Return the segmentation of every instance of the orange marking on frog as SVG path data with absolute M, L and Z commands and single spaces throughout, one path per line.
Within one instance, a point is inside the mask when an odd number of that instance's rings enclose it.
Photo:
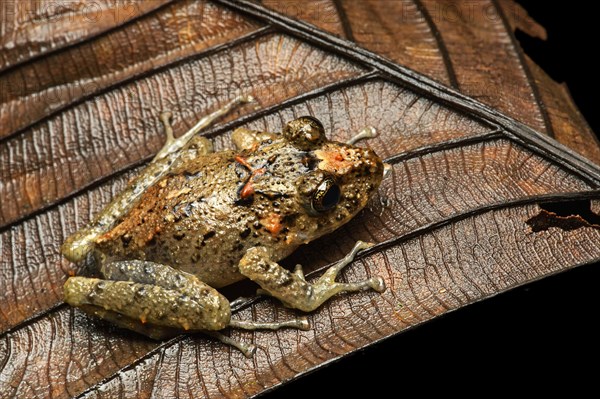
M 276 213 L 271 212 L 264 218 L 260 219 L 260 223 L 275 237 L 284 227 L 280 220 L 282 220 L 280 215 Z
M 241 199 L 246 199 L 252 196 L 255 192 L 253 184 L 254 177 L 264 174 L 266 170 L 264 168 L 260 168 L 260 169 L 253 170 L 251 176 L 240 191 L 240 195 Z
M 243 187 L 240 191 L 240 198 L 244 200 L 250 197 L 255 193 L 254 188 L 251 181 L 249 180 Z
M 247 199 L 253 195 L 254 195 L 255 191 L 253 184 L 255 177 L 262 175 L 266 172 L 265 168 L 254 169 L 252 165 L 248 163 L 246 159 L 238 155 L 234 157 L 235 161 L 242 165 L 251 171 L 251 175 L 245 184 L 240 191 L 239 195 L 242 200 Z
M 339 174 L 344 174 L 349 172 L 353 168 L 354 164 L 352 150 L 344 149 L 337 150 L 316 150 L 314 153 L 321 161 L 318 166 L 319 169 Z
M 238 155 L 234 157 L 234 160 L 245 167 L 251 171 L 253 171 L 253 169 L 252 165 L 250 165 L 246 159 L 239 155 Z

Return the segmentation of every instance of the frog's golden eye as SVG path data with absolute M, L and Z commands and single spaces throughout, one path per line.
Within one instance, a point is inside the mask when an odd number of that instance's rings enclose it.
M 310 116 L 303 116 L 287 123 L 283 130 L 284 137 L 298 148 L 306 150 L 316 147 L 322 143 L 325 138 L 324 128 L 321 122 L 315 118 Z
M 331 210 L 339 203 L 341 196 L 341 191 L 339 186 L 334 179 L 328 177 L 321 183 L 313 193 L 311 203 L 312 209 L 316 212 L 325 212 Z

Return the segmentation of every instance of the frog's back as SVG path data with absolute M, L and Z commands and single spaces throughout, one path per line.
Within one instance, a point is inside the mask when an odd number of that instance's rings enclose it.
M 245 278 L 239 273 L 238 264 L 248 249 L 259 246 L 269 250 L 269 260 L 276 262 L 288 255 L 299 246 L 334 230 L 351 219 L 367 202 L 380 183 L 383 169 L 382 162 L 372 151 L 341 143 L 326 141 L 321 129 L 307 129 L 305 120 L 300 120 L 301 127 L 276 138 L 267 138 L 239 151 L 226 151 L 190 158 L 182 157 L 167 175 L 147 189 L 130 211 L 125 214 L 113 229 L 96 240 L 97 250 L 111 259 L 135 259 L 152 261 L 194 274 L 207 284 L 217 288 Z
M 235 152 L 223 151 L 187 161 L 148 189 L 133 209 L 110 231 L 97 240 L 97 250 L 104 254 L 110 254 L 111 259 L 141 259 L 169 265 L 173 267 L 196 275 L 203 281 L 215 287 L 220 287 L 242 279 L 236 265 L 249 246 L 256 244 L 248 238 L 257 219 L 248 208 L 238 204 L 239 188 L 246 177 L 235 161 Z

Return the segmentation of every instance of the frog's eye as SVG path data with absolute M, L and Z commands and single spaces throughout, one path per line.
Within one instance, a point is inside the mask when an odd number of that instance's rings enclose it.
M 311 203 L 312 209 L 316 212 L 325 212 L 331 210 L 339 203 L 341 196 L 340 188 L 333 178 L 324 178 L 323 182 L 322 182 L 313 193 Z
M 303 116 L 287 123 L 287 124 L 283 130 L 283 134 L 285 138 L 299 148 L 305 150 L 317 147 L 325 138 L 324 128 L 321 122 L 315 118 L 310 116 Z

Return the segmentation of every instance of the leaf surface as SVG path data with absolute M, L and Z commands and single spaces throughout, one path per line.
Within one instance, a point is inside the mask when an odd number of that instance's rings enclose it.
M 590 132 L 566 95 L 521 53 L 514 41 L 504 42 L 503 57 L 486 52 L 493 43 L 512 37 L 512 25 L 541 35 L 538 25 L 505 16 L 499 20 L 475 20 L 448 26 L 432 17 L 434 2 L 404 2 L 411 17 L 397 27 L 407 45 L 381 24 L 377 42 L 358 21 L 382 22 L 396 11 L 379 9 L 376 2 L 308 2 L 306 9 L 324 10 L 320 17 L 299 16 L 337 35 L 326 33 L 284 15 L 294 15 L 290 7 L 273 12 L 281 3 L 162 1 L 131 18 L 60 40 L 44 54 L 24 58 L 10 53 L 11 67 L 0 74 L 2 85 L 22 84 L 23 92 L 1 94 L 0 152 L 0 397 L 244 397 L 258 394 L 352 352 L 445 313 L 534 280 L 600 259 L 599 228 L 594 220 L 600 207 L 600 172 L 597 166 L 526 125 L 575 143 Z M 236 126 L 279 132 L 286 121 L 307 113 L 320 119 L 332 138 L 344 140 L 366 125 L 375 125 L 381 135 L 367 143 L 392 165 L 391 173 L 366 209 L 342 229 L 297 251 L 286 263 L 302 262 L 312 277 L 347 252 L 358 238 L 377 243 L 345 270 L 342 280 L 353 281 L 381 274 L 389 289 L 381 295 L 369 292 L 336 297 L 310 316 L 312 331 L 230 332 L 234 338 L 254 343 L 260 348 L 253 360 L 203 336 L 184 336 L 158 343 L 94 320 L 62 304 L 62 285 L 70 272 L 83 273 L 93 265 L 74 266 L 59 256 L 60 243 L 97 213 L 158 150 L 165 139 L 156 118 L 163 109 L 174 111 L 176 136 L 190 127 L 196 120 L 241 92 L 256 95 L 262 108 L 244 107 L 204 133 L 221 149 L 229 147 L 229 135 Z M 235 318 L 265 321 L 289 319 L 295 314 L 274 301 L 263 299 L 250 302 L 236 311 Z M 464 54 L 439 40 L 456 35 L 452 45 L 482 49 L 485 54 Z M 492 109 L 438 82 L 456 87 L 499 109 Z M 499 92 L 506 80 L 514 82 L 522 93 Z M 573 209 L 573 215 L 553 214 L 557 203 Z M 478 83 L 492 71 L 496 80 L 487 88 Z M 435 81 L 397 65 L 394 60 L 434 77 Z M 381 57 L 338 37 L 346 37 L 387 57 Z M 514 3 L 493 3 L 498 14 Z M 79 90 L 84 82 L 94 82 L 92 91 Z M 39 74 L 50 65 L 55 74 Z M 471 37 L 471 31 L 494 32 Z M 588 156 L 598 149 L 589 145 Z
M 532 36 L 545 39 L 545 29 L 535 22 L 520 5 L 512 0 L 439 1 L 433 0 L 409 0 L 405 1 L 387 0 L 344 1 L 326 0 L 291 1 L 263 0 L 264 6 L 294 18 L 303 20 L 339 36 L 354 41 L 359 45 L 452 87 L 554 138 L 595 162 L 600 163 L 600 148 L 596 137 L 573 103 L 567 87 L 554 81 L 524 53 L 513 34 L 518 29 Z

